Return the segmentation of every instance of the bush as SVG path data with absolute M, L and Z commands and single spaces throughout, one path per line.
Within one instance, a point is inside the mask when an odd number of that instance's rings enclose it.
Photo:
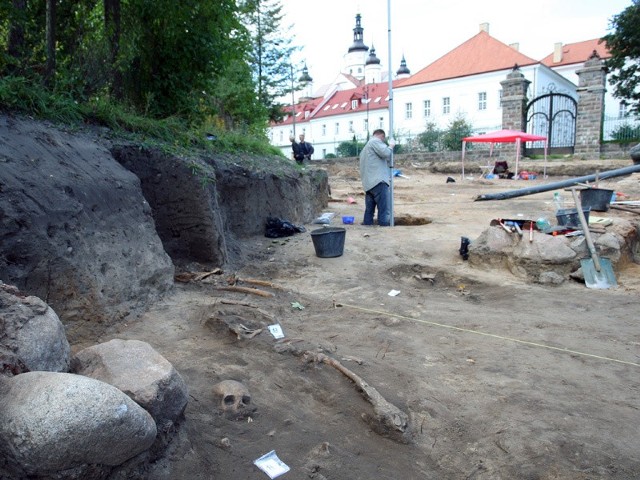
M 640 140 L 640 125 L 634 126 L 626 122 L 611 133 L 613 139 L 622 143 L 628 143 L 632 141 Z

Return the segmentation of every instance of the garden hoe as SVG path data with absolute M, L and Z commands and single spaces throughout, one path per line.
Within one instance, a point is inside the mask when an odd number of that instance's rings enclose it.
M 617 285 L 611 262 L 607 259 L 598 257 L 595 247 L 590 234 L 588 223 L 584 214 L 580 199 L 574 187 L 569 190 L 571 190 L 581 225 L 591 257 L 591 259 L 581 259 L 581 265 L 586 286 L 589 288 L 602 289 L 606 289 Z

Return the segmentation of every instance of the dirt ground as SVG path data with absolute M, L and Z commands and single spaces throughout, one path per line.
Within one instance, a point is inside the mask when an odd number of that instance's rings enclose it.
M 364 205 L 356 166 L 328 167 L 333 200 L 327 210 L 336 213 L 332 226 L 341 226 L 340 215 L 355 215 L 355 225 L 346 225 L 345 254 L 336 258 L 317 258 L 309 231 L 320 226 L 306 225 L 308 231 L 285 239 L 247 238 L 248 263 L 241 270 L 210 276 L 199 282 L 177 284 L 175 294 L 155 306 L 142 318 L 111 333 L 109 337 L 146 340 L 175 366 L 188 384 L 190 396 L 185 421 L 167 456 L 148 471 L 148 479 L 269 479 L 252 461 L 273 449 L 290 470 L 281 479 L 415 479 L 462 480 L 640 479 L 640 329 L 638 325 L 639 266 L 632 264 L 617 272 L 618 289 L 592 290 L 572 280 L 559 286 L 531 285 L 503 270 L 472 268 L 458 253 L 461 235 L 475 240 L 494 218 L 554 216 L 550 192 L 493 202 L 472 202 L 474 196 L 558 179 L 523 181 L 466 179 L 446 184 L 447 176 L 408 166 L 395 181 L 395 215 L 428 219 L 427 224 L 386 228 L 360 226 Z M 337 361 L 409 417 L 410 432 L 399 439 L 380 430 L 373 407 L 353 381 L 332 365 L 312 360 L 318 351 Z M 221 414 L 212 394 L 213 385 L 227 378 L 244 382 L 251 394 L 251 410 L 237 420 Z M 640 198 L 640 182 L 636 176 L 608 180 L 604 185 Z M 231 274 L 240 280 L 237 285 L 259 289 L 272 297 L 222 290 Z M 255 337 L 231 332 L 229 325 L 264 329 Z M 277 341 L 264 326 L 279 323 L 286 337 Z M 632 213 L 610 211 L 606 214 L 634 218 Z M 355 204 L 344 201 L 353 195 Z

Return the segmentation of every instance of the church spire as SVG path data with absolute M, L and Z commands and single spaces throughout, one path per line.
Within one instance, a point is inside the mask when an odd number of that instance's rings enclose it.
M 353 44 L 349 48 L 348 52 L 351 53 L 357 51 L 364 51 L 364 52 L 368 51 L 368 47 L 364 44 L 363 39 L 363 29 L 361 25 L 361 16 L 358 12 L 356 15 L 356 25 L 353 30 L 354 38 Z

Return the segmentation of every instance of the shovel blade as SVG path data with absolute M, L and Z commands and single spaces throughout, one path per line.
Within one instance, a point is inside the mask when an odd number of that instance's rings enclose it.
M 586 286 L 589 288 L 600 289 L 605 289 L 618 286 L 611 263 L 608 259 L 603 258 L 599 258 L 600 267 L 600 271 L 596 270 L 593 259 L 585 259 L 581 260 L 581 265 Z

